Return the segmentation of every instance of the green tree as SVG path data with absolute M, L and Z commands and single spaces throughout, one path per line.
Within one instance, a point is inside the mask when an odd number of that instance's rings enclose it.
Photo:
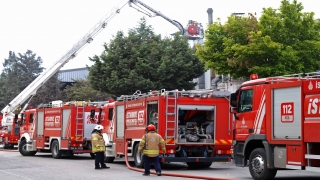
M 242 17 L 231 16 L 224 25 L 217 23 L 210 25 L 205 34 L 206 40 L 203 46 L 197 46 L 197 54 L 200 59 L 205 62 L 208 67 L 212 68 L 222 74 L 230 73 L 234 77 L 248 77 L 252 73 L 258 73 L 260 77 L 265 77 L 279 75 L 310 72 L 319 70 L 320 66 L 320 37 L 319 30 L 320 22 L 314 19 L 314 12 L 302 13 L 303 6 L 295 0 L 291 3 L 285 0 L 283 0 L 279 9 L 263 8 L 263 13 L 258 22 L 254 16 Z
M 172 39 L 166 38 L 162 39 L 160 35 L 155 35 L 151 26 L 148 26 L 144 18 L 142 18 L 137 27 L 129 30 L 127 37 L 123 32 L 119 31 L 110 43 L 104 45 L 105 51 L 100 55 L 89 59 L 95 63 L 89 69 L 89 77 L 91 85 L 94 89 L 119 96 L 125 94 L 132 94 L 137 90 L 143 92 L 147 92 L 151 90 L 156 90 L 164 88 L 169 89 L 193 89 L 195 85 L 192 80 L 204 73 L 204 65 L 195 55 L 195 49 L 190 48 L 186 37 L 180 37 L 177 33 Z
M 75 83 L 72 84 L 72 86 L 66 86 L 68 87 L 64 90 L 67 96 L 70 101 L 104 101 L 110 99 L 112 96 L 106 93 L 95 90 L 92 88 L 88 80 L 75 80 Z
M 9 58 L 5 59 L 3 65 L 3 69 L 0 78 L 0 108 L 2 109 L 10 102 L 21 92 L 43 71 L 43 67 L 41 67 L 42 61 L 41 57 L 36 57 L 36 54 L 31 51 L 32 50 L 27 50 L 27 52 L 23 54 L 18 53 L 18 56 L 12 51 L 9 52 Z
M 18 56 L 12 51 L 9 52 L 9 57 L 5 60 L 3 64 L 3 69 L 0 78 L 0 108 L 3 109 L 7 105 L 18 95 L 30 84 L 42 73 L 44 69 L 41 65 L 42 65 L 42 61 L 41 57 L 37 57 L 31 50 L 27 50 L 27 52 L 23 54 L 18 53 Z M 61 83 L 58 79 L 57 74 L 50 78 L 47 82 L 44 82 L 44 85 L 37 90 L 36 94 L 29 103 L 30 106 L 36 107 L 42 103 L 48 103 L 54 100 L 66 100 L 67 98 L 65 94 L 60 90 L 61 86 Z M 27 98 L 26 102 L 22 102 L 21 109 L 28 100 Z

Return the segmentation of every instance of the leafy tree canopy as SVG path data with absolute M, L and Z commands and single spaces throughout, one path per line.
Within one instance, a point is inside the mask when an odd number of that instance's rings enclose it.
M 195 55 L 195 49 L 190 48 L 186 37 L 182 37 L 177 34 L 172 39 L 168 38 L 162 39 L 160 35 L 154 34 L 152 27 L 146 24 L 146 21 L 143 17 L 136 28 L 130 29 L 127 37 L 122 31 L 118 31 L 116 35 L 110 44 L 104 44 L 105 51 L 100 55 L 89 59 L 95 63 L 89 69 L 89 77 L 91 85 L 94 89 L 106 92 L 118 96 L 126 94 L 132 94 L 137 90 L 143 92 L 147 92 L 151 90 L 168 89 L 194 89 L 195 83 L 191 82 L 194 78 L 198 77 L 204 73 L 204 65 Z
M 41 57 L 36 57 L 36 54 L 31 51 L 32 50 L 27 50 L 27 52 L 23 54 L 19 53 L 16 55 L 13 51 L 9 51 L 9 58 L 5 59 L 3 65 L 3 69 L 0 78 L 0 108 L 2 109 L 10 102 L 21 92 L 43 71 L 43 67 L 41 67 L 42 61 Z
M 27 50 L 27 52 L 23 54 L 19 53 L 17 55 L 13 51 L 9 51 L 9 57 L 4 60 L 3 67 L 4 67 L 0 76 L 0 108 L 1 110 L 7 105 L 18 95 L 42 73 L 44 69 L 41 65 L 42 65 L 42 61 L 41 57 L 37 57 L 31 50 Z M 30 101 L 29 105 L 35 107 L 42 103 L 48 103 L 54 100 L 65 100 L 65 96 L 60 90 L 61 84 L 57 77 L 57 73 L 43 85 L 45 86 L 40 87 L 37 92 L 35 96 Z M 22 102 L 22 106 L 26 103 L 29 99 L 25 102 Z
M 101 92 L 93 89 L 90 85 L 89 81 L 87 80 L 75 80 L 75 82 L 72 86 L 68 86 L 64 91 L 67 95 L 68 99 L 71 101 L 103 101 L 107 100 L 111 98 L 111 96 L 106 93 Z
M 295 0 L 291 3 L 286 0 L 282 0 L 280 9 L 264 8 L 259 21 L 251 14 L 247 17 L 238 17 L 233 15 L 229 17 L 227 22 L 223 25 L 217 22 L 209 26 L 205 33 L 206 40 L 203 46 L 198 45 L 196 53 L 200 60 L 205 62 L 206 66 L 215 70 L 220 74 L 230 74 L 234 77 L 248 77 L 252 73 L 258 73 L 260 77 L 264 77 L 288 74 L 303 73 L 320 70 L 320 35 L 319 33 L 320 21 L 314 19 L 314 12 L 302 13 L 303 5 Z

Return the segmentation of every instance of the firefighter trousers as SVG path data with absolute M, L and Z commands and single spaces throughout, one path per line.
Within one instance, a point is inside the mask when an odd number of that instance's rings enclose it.
M 143 155 L 144 164 L 144 168 L 145 170 L 144 174 L 150 174 L 150 166 L 152 162 L 155 168 L 155 171 L 161 173 L 161 168 L 159 160 L 159 157 L 158 156 L 154 157 L 149 157 L 145 155 Z
M 95 166 L 96 168 L 101 167 L 105 167 L 104 160 L 104 152 L 96 152 L 95 155 L 96 155 L 95 158 Z

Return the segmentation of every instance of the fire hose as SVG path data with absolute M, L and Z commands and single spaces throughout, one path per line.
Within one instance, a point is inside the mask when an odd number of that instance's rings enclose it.
M 206 176 L 201 176 L 191 175 L 183 174 L 169 173 L 161 172 L 162 175 L 167 176 L 179 177 L 186 178 L 202 179 L 207 180 L 231 180 L 233 179 L 223 178 L 218 178 Z M 140 172 L 144 172 L 144 170 L 142 169 L 131 167 L 129 163 L 127 153 L 125 155 L 125 159 L 127 167 L 131 170 L 137 171 Z M 127 149 L 127 143 L 125 143 L 125 149 Z M 157 174 L 154 172 L 149 172 L 152 174 Z

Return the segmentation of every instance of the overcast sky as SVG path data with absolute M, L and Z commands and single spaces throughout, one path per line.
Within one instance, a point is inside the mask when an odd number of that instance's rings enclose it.
M 1 0 L 0 5 L 0 61 L 0 71 L 2 71 L 2 62 L 7 58 L 10 50 L 16 53 L 24 53 L 28 50 L 31 50 L 43 59 L 43 67 L 48 68 L 63 56 L 108 13 L 115 7 L 127 1 L 119 0 Z M 195 1 L 187 0 L 140 0 L 144 3 L 170 18 L 179 22 L 185 27 L 189 20 L 194 20 L 203 24 L 206 30 L 208 19 L 207 9 L 212 7 L 214 22 L 219 17 L 224 23 L 227 17 L 232 13 L 256 13 L 259 18 L 263 7 L 271 7 L 276 8 L 280 7 L 280 0 L 199 0 Z M 104 30 L 96 36 L 92 43 L 86 46 L 75 58 L 65 65 L 62 69 L 81 68 L 92 64 L 87 58 L 96 55 L 100 55 L 103 50 L 102 46 L 104 42 L 108 43 L 118 31 L 122 30 L 126 33 L 129 29 L 136 27 L 141 18 L 145 16 L 148 24 L 154 28 L 154 32 L 163 36 L 168 36 L 172 33 L 178 31 L 177 27 L 160 17 L 156 17 L 150 18 L 130 7 L 127 4 L 108 24 Z M 316 0 L 298 0 L 304 5 L 304 12 L 315 12 L 315 18 L 320 18 L 320 1 Z

